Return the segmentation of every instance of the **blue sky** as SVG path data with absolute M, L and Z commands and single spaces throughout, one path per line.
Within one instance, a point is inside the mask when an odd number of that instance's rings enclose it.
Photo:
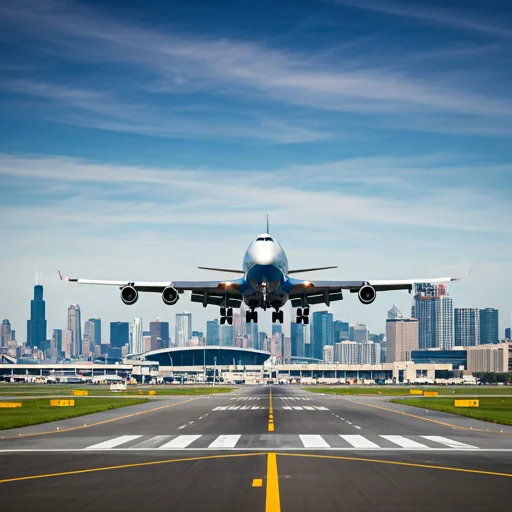
M 340 267 L 323 277 L 345 279 L 398 278 L 456 275 L 465 279 L 451 289 L 456 307 L 499 307 L 501 329 L 510 325 L 512 270 L 512 217 L 509 198 L 512 187 L 512 7 L 505 2 L 420 2 L 361 0 L 282 2 L 89 2 L 17 0 L 0 2 L 0 178 L 2 186 L 0 233 L 10 249 L 0 254 L 2 287 L 0 315 L 24 333 L 34 272 L 44 270 L 50 328 L 63 327 L 68 303 L 79 302 L 85 317 L 100 316 L 105 320 L 126 320 L 139 315 L 147 322 L 158 316 L 172 321 L 175 311 L 192 310 L 197 330 L 218 313 L 180 302 L 174 309 L 165 308 L 158 297 L 144 297 L 130 310 L 120 304 L 115 290 L 66 289 L 54 279 L 56 268 L 84 277 L 157 280 L 208 277 L 197 265 L 239 266 L 248 241 L 262 229 L 265 212 L 270 213 L 274 234 L 283 242 L 292 266 L 336 264 Z M 332 309 L 338 318 L 366 322 L 374 332 L 383 332 L 385 312 L 395 303 L 407 313 L 411 304 L 408 294 L 384 294 L 368 309 L 350 297 Z

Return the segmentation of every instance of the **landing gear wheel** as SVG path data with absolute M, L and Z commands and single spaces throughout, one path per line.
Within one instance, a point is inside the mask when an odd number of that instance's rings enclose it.
M 253 313 L 251 311 L 247 311 L 246 314 L 246 322 L 248 325 L 251 321 L 253 317 Z
M 307 316 L 303 317 L 303 321 L 304 325 L 308 325 L 309 323 L 309 318 L 310 317 Z
M 233 310 L 230 306 L 227 310 L 227 314 L 226 315 L 228 318 L 233 317 Z
M 277 321 L 277 312 L 273 311 L 272 314 L 272 323 L 276 323 Z
M 303 316 L 308 317 L 310 313 L 310 310 L 309 305 L 308 307 L 304 307 L 303 312 Z
M 301 324 L 303 320 L 303 318 L 304 317 L 300 316 L 297 315 L 296 319 L 296 323 L 299 324 Z
M 281 324 L 285 323 L 284 322 L 284 313 L 283 311 L 279 311 L 278 314 L 278 319 Z
M 226 309 L 225 307 L 221 307 L 220 310 L 220 315 L 221 317 L 225 317 L 226 315 Z
M 230 325 L 234 324 L 233 323 L 233 318 L 232 316 L 228 316 L 227 318 L 226 316 L 227 322 Z
M 255 310 L 252 314 L 252 319 L 255 324 L 259 323 L 258 322 L 258 314 Z
M 220 324 L 223 325 L 226 323 L 226 318 L 225 316 L 221 316 L 220 320 Z

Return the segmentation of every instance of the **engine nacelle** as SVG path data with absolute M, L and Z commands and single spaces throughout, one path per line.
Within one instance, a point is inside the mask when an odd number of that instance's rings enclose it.
M 376 291 L 372 286 L 368 285 L 363 285 L 359 290 L 358 294 L 360 302 L 366 305 L 370 304 L 375 301 L 376 295 Z
M 177 290 L 173 287 L 172 286 L 168 286 L 163 290 L 162 294 L 162 298 L 163 302 L 167 305 L 173 305 L 177 303 L 179 299 L 179 295 Z
M 133 287 L 129 285 L 125 286 L 121 289 L 121 298 L 125 305 L 132 305 L 137 302 L 138 298 L 138 291 Z

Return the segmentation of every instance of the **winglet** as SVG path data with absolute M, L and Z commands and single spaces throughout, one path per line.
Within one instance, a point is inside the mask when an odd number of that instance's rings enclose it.
M 269 217 L 267 212 L 266 217 L 266 233 L 269 234 L 270 234 L 269 227 Z
M 58 274 L 61 281 L 63 280 L 63 277 L 60 271 L 61 270 L 58 270 Z

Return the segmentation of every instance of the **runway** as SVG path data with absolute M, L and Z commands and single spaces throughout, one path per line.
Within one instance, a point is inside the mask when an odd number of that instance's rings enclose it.
M 253 510 L 257 511 L 318 510 L 391 510 L 440 511 L 463 507 L 466 511 L 488 510 L 490 506 L 509 505 L 512 500 L 512 428 L 391 404 L 381 397 L 353 397 L 313 394 L 294 386 L 245 386 L 229 394 L 192 397 L 174 397 L 50 424 L 0 432 L 0 493 L 6 510 L 112 510 Z M 273 414 L 275 429 L 269 432 L 270 406 Z

